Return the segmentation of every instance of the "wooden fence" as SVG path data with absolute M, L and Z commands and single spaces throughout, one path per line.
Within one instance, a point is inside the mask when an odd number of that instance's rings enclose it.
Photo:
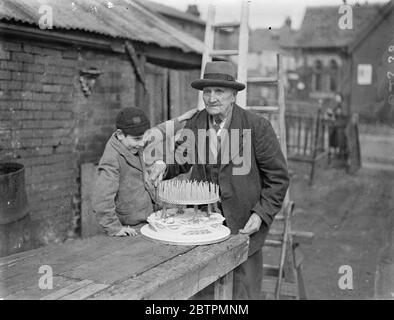
M 309 183 L 312 184 L 315 171 L 316 160 L 317 161 L 328 154 L 328 123 L 323 118 L 320 107 L 308 112 L 286 112 L 285 118 L 286 130 L 286 136 L 287 156 L 288 160 L 304 162 L 311 164 Z M 279 127 L 278 114 L 254 111 L 259 115 L 264 117 L 269 120 L 278 136 L 279 136 Z

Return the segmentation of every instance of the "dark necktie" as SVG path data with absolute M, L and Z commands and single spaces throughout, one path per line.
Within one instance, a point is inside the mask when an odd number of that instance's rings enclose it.
M 215 129 L 216 133 L 219 131 L 221 123 L 224 121 L 222 120 L 221 119 L 217 117 L 218 118 L 214 118 L 214 122 L 213 127 Z
M 213 127 L 217 135 L 217 139 L 213 139 L 212 142 L 211 141 L 214 150 L 213 152 L 215 156 L 215 158 L 219 160 L 220 156 L 221 138 L 221 136 L 217 134 L 220 129 L 220 126 L 223 121 L 223 120 L 218 117 L 214 117 L 213 120 Z

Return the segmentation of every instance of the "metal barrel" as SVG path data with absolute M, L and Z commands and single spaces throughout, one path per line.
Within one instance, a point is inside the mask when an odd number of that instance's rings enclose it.
M 25 170 L 23 164 L 13 163 L 0 163 L 0 256 L 4 256 L 29 249 L 30 247 L 30 238 L 31 238 L 29 209 L 25 186 Z

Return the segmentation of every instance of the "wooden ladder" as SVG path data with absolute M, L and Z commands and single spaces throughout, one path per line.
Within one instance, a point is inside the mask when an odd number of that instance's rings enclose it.
M 247 0 L 242 0 L 241 15 L 240 23 L 227 23 L 215 24 L 215 8 L 214 4 L 209 4 L 204 40 L 205 48 L 203 53 L 201 69 L 201 79 L 203 76 L 205 65 L 214 58 L 219 59 L 225 59 L 232 56 L 237 56 L 237 80 L 246 85 L 251 82 L 263 85 L 278 85 L 278 106 L 247 106 L 247 88 L 237 94 L 237 105 L 266 117 L 272 122 L 276 121 L 274 128 L 277 134 L 283 154 L 287 159 L 285 117 L 285 105 L 284 72 L 282 66 L 282 57 L 277 54 L 277 77 L 270 79 L 247 79 L 249 30 L 248 22 L 249 12 L 249 5 Z M 276 217 L 264 246 L 279 249 L 280 256 L 278 265 L 264 265 L 264 273 L 269 278 L 263 277 L 263 293 L 273 294 L 276 299 L 283 297 L 306 298 L 305 288 L 303 284 L 301 264 L 302 258 L 298 245 L 300 242 L 311 241 L 313 234 L 306 232 L 291 232 L 291 219 L 294 203 L 289 200 L 289 193 L 287 191 L 281 211 Z M 239 28 L 238 50 L 214 50 L 214 39 L 215 31 L 222 28 Z M 201 91 L 199 95 L 198 106 L 201 111 L 205 107 Z
M 241 19 L 239 23 L 223 23 L 215 24 L 215 4 L 210 3 L 208 10 L 204 41 L 205 47 L 202 58 L 201 71 L 201 78 L 203 78 L 204 69 L 207 62 L 211 62 L 213 58 L 220 59 L 227 59 L 232 56 L 237 56 L 238 58 L 237 75 L 238 81 L 246 84 L 247 80 L 247 62 L 249 29 L 248 25 L 249 9 L 249 4 L 247 0 L 242 0 L 241 15 Z M 227 29 L 232 28 L 236 29 L 239 28 L 238 49 L 236 50 L 214 50 L 214 41 L 215 31 L 222 29 Z M 245 89 L 237 94 L 237 104 L 242 107 L 246 106 L 246 89 Z M 200 110 L 204 109 L 204 105 L 202 93 L 200 90 L 198 101 L 198 107 Z
M 313 233 L 309 232 L 293 231 L 291 227 L 291 219 L 293 215 L 294 202 L 290 200 L 288 189 L 285 197 L 281 211 L 276 215 L 267 237 L 263 251 L 267 251 L 264 256 L 268 255 L 269 252 L 280 261 L 278 264 L 263 264 L 264 273 L 262 289 L 267 298 L 281 299 L 282 298 L 306 299 L 307 295 L 303 280 L 302 271 L 302 267 L 303 255 L 299 246 L 300 243 L 310 243 L 313 237 Z M 285 121 L 285 77 L 282 65 L 282 58 L 280 54 L 277 54 L 277 74 L 275 78 L 249 78 L 247 83 L 252 83 L 264 86 L 277 86 L 277 106 L 249 106 L 245 108 L 265 117 L 272 123 L 280 143 L 281 149 L 287 160 L 286 128 Z

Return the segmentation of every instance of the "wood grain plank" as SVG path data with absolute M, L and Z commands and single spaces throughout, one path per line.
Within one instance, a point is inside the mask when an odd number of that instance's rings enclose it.
M 0 268 L 6 266 L 11 265 L 11 266 L 18 262 L 31 258 L 37 255 L 42 254 L 45 252 L 43 251 L 47 252 L 55 250 L 58 246 L 59 245 L 53 244 L 47 246 L 30 250 L 9 255 L 5 257 L 0 258 Z
M 134 277 L 181 254 L 185 254 L 196 246 L 174 246 L 163 244 L 144 239 L 136 244 L 117 250 L 110 254 L 88 262 L 81 265 L 62 274 L 64 276 L 77 279 L 90 279 L 98 283 L 108 284 Z
M 38 272 L 39 266 L 46 264 L 51 265 L 56 273 L 55 267 L 63 266 L 62 271 L 64 268 L 74 268 L 79 265 L 109 254 L 118 249 L 129 246 L 140 241 L 143 241 L 141 235 L 134 238 L 125 238 L 101 236 L 94 237 L 82 240 L 75 240 L 53 247 L 48 250 L 44 246 L 40 251 L 36 251 L 34 255 L 27 255 L 25 259 L 19 260 L 10 264 L 4 264 L 0 269 L 0 281 L 20 275 L 32 276 Z
M 248 245 L 248 237 L 244 235 L 239 234 L 233 236 L 221 243 L 204 246 L 199 246 L 184 254 L 178 256 L 143 273 L 137 277 L 112 286 L 93 296 L 91 299 L 186 299 L 193 295 L 229 272 L 247 259 Z
M 181 109 L 181 107 L 185 104 L 180 104 L 181 100 L 180 79 L 180 74 L 178 71 L 174 70 L 169 70 L 169 82 L 170 84 L 169 89 L 170 112 L 169 117 L 172 118 L 180 116 L 182 114 Z
M 91 261 L 99 260 L 104 257 L 123 248 L 138 246 L 138 242 L 147 241 L 140 236 L 132 238 L 118 238 L 103 236 L 99 236 L 82 240 L 69 241 L 69 243 L 58 245 L 56 249 L 48 251 L 44 248 L 42 254 L 38 253 L 32 257 L 18 261 L 11 267 L 7 264 L 1 268 L 0 281 L 6 290 L 7 294 L 11 294 L 23 288 L 23 285 L 30 285 L 36 283 L 41 275 L 38 272 L 40 265 L 50 265 L 53 271 L 53 275 L 59 275 Z
M 25 284 L 22 289 L 12 294 L 3 296 L 4 300 L 38 300 L 46 295 L 51 292 L 59 290 L 68 286 L 78 281 L 77 280 L 69 279 L 59 276 L 53 276 L 53 289 L 40 289 L 38 285 L 38 279 L 35 279 L 32 284 Z
M 296 297 L 294 298 L 298 297 L 298 289 L 296 284 L 294 283 L 283 282 L 282 285 L 281 292 L 281 296 Z M 273 294 L 276 292 L 277 281 L 276 279 L 268 278 L 267 279 L 263 279 L 262 284 L 262 291 L 266 293 Z
M 72 293 L 67 295 L 60 298 L 60 300 L 80 300 L 85 299 L 94 294 L 108 287 L 108 285 L 104 284 L 91 283 L 86 286 Z
M 93 282 L 90 280 L 83 280 L 72 284 L 64 288 L 63 288 L 41 298 L 40 300 L 56 300 L 61 298 L 75 291 L 88 285 Z
M 214 299 L 217 300 L 232 300 L 233 288 L 233 271 L 232 271 L 220 278 L 215 282 L 214 289 Z
M 38 282 L 39 277 L 32 277 L 30 278 L 24 279 L 20 281 L 16 279 L 10 279 L 0 280 L 0 297 L 4 298 L 4 297 L 14 293 L 23 289 L 29 286 L 36 285 Z M 20 277 L 23 277 L 23 274 L 21 274 Z
M 82 238 L 92 237 L 98 234 L 104 234 L 104 230 L 98 223 L 95 214 L 93 213 L 92 204 L 91 197 L 92 199 L 92 191 L 96 182 L 98 175 L 97 170 L 97 166 L 93 163 L 85 163 L 81 165 L 81 234 Z

